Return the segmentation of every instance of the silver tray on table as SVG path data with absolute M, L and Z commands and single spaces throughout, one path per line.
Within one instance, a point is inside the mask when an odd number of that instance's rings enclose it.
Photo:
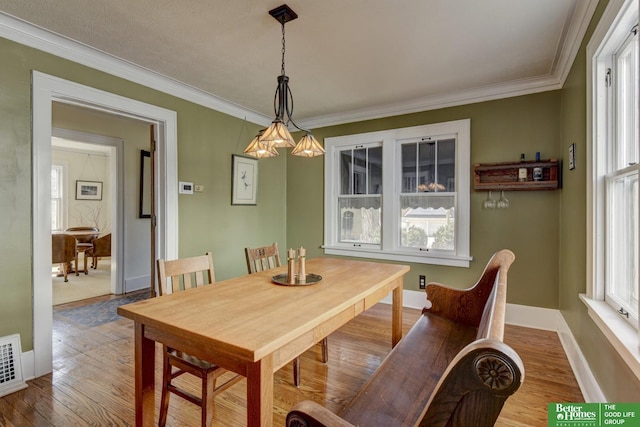
M 289 283 L 288 276 L 285 272 L 284 274 L 280 274 L 272 277 L 272 282 L 279 285 L 290 286 L 303 286 L 315 284 L 322 280 L 322 276 L 315 274 L 306 274 L 306 278 L 305 283 L 301 283 L 298 281 L 297 274 L 294 283 Z

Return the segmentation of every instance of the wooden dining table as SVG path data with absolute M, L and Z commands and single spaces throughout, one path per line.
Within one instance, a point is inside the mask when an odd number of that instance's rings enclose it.
M 391 346 L 395 346 L 402 337 L 402 301 L 403 279 L 410 267 L 404 265 L 321 257 L 306 261 L 306 272 L 323 277 L 318 283 L 292 286 L 275 284 L 272 277 L 286 272 L 286 266 L 218 282 L 205 286 L 121 306 L 117 310 L 119 314 L 134 321 L 135 385 L 136 426 L 150 426 L 154 424 L 154 378 L 156 341 L 211 362 L 247 378 L 247 425 L 265 427 L 273 424 L 273 394 L 274 372 L 392 292 Z

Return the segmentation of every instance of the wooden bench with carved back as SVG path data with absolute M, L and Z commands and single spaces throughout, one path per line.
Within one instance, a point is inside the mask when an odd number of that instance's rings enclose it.
M 494 254 L 477 283 L 469 289 L 462 290 L 431 283 L 425 288 L 430 308 L 424 308 L 421 316 L 408 333 L 387 356 L 375 372 L 342 411 L 339 416 L 313 401 L 303 401 L 296 404 L 287 415 L 287 427 L 330 427 L 353 426 L 371 427 L 400 426 L 493 426 L 507 398 L 519 388 L 524 378 L 524 369 L 521 359 L 514 350 L 503 342 L 508 269 L 515 258 L 511 251 L 503 250 Z

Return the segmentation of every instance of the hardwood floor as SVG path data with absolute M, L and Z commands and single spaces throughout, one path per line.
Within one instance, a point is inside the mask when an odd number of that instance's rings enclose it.
M 54 314 L 53 356 L 54 360 L 54 373 L 29 381 L 29 388 L 0 398 L 0 426 L 126 426 L 134 424 L 133 355 L 133 322 L 123 318 L 113 322 L 89 328 L 63 317 L 59 310 L 70 307 L 111 298 L 107 296 L 56 307 Z M 390 305 L 378 304 L 329 336 L 329 362 L 325 365 L 320 362 L 320 345 L 301 355 L 301 387 L 295 388 L 292 384 L 291 363 L 276 373 L 274 389 L 274 425 L 282 427 L 287 412 L 294 403 L 306 399 L 312 399 L 338 413 L 374 371 L 390 349 Z M 520 390 L 508 400 L 496 426 L 547 426 L 547 404 L 551 402 L 580 402 L 583 398 L 556 333 L 507 325 L 504 340 L 520 354 L 525 366 L 525 380 Z M 242 381 L 215 398 L 215 426 L 237 426 L 245 424 L 246 416 L 245 402 L 246 382 Z M 199 408 L 172 395 L 167 426 L 194 426 L 200 424 Z M 404 309 L 404 328 L 407 332 L 420 314 L 418 310 Z M 159 403 L 159 384 L 162 366 L 161 359 L 156 360 L 156 417 Z M 197 381 L 184 381 L 197 393 Z

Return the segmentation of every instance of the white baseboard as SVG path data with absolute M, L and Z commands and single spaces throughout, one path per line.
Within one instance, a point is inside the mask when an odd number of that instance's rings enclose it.
M 556 331 L 577 381 L 586 402 L 608 402 L 592 373 L 586 360 L 563 316 L 559 310 L 513 304 L 507 304 L 505 319 L 507 324 L 545 330 Z M 426 295 L 424 291 L 403 290 L 403 307 L 422 309 L 426 303 Z M 392 302 L 391 293 L 380 302 L 389 304 Z
M 149 287 L 150 279 L 150 275 L 146 275 L 137 277 L 129 278 L 125 278 L 125 292 L 127 293 L 139 290 L 146 289 Z
M 35 378 L 35 359 L 33 350 L 28 351 L 21 353 L 21 358 L 22 374 L 25 381 L 31 380 Z
M 567 323 L 559 310 L 512 304 L 507 304 L 506 317 L 506 323 L 521 326 L 554 331 L 558 333 L 559 338 L 577 381 L 586 402 L 606 402 L 608 401 L 604 395 L 591 370 Z
M 403 290 L 403 307 L 411 308 L 420 309 L 424 308 L 426 301 L 426 293 L 423 291 L 419 291 Z M 392 295 L 391 293 L 381 300 L 382 303 L 391 304 L 392 302 Z

